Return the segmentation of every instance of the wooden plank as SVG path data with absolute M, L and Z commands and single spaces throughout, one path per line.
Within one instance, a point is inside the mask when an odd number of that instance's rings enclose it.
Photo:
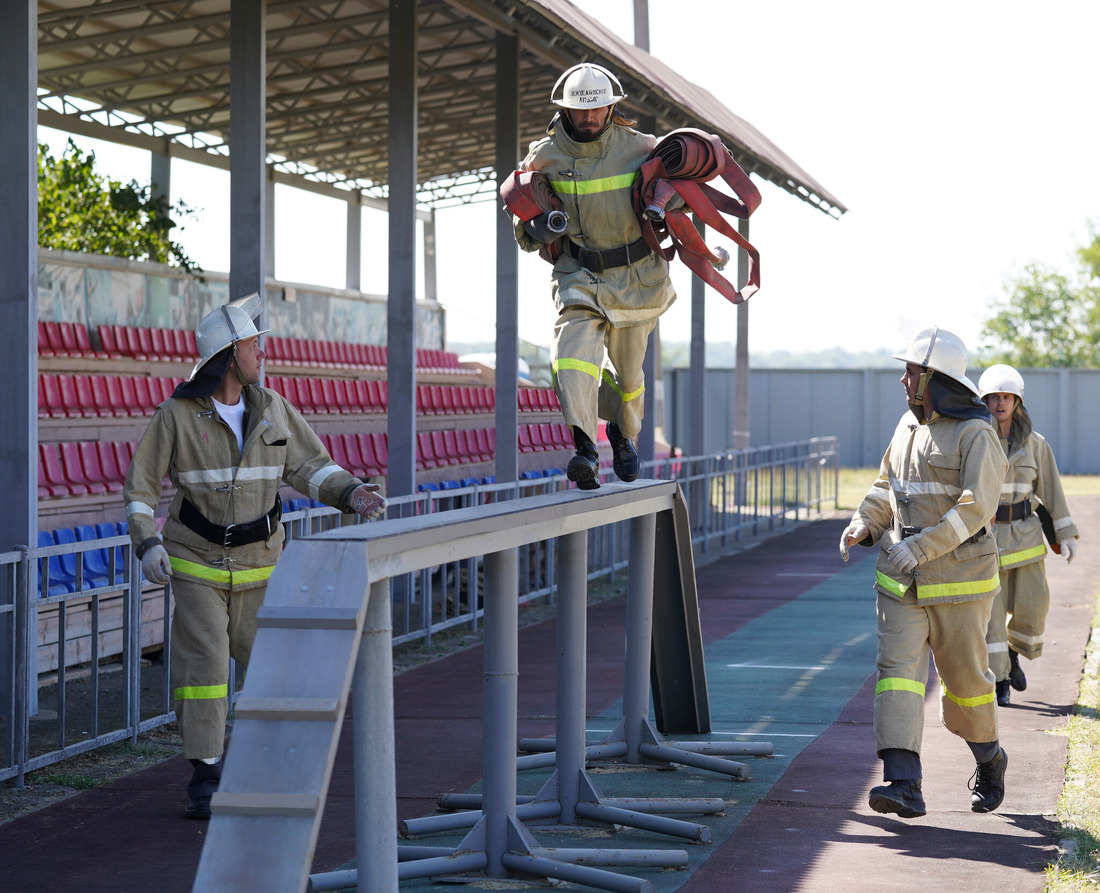
M 306 889 L 354 669 L 369 592 L 366 543 L 321 544 L 306 540 L 293 543 L 274 570 L 265 598 L 266 621 L 259 626 L 244 687 L 237 703 L 234 728 L 219 789 L 212 801 L 213 814 L 193 887 L 194 893 L 234 890 L 238 893 L 298 893 Z
M 234 720 L 248 719 L 255 720 L 322 721 L 335 721 L 340 713 L 341 698 L 242 697 L 237 700 L 234 709 Z
M 215 815 L 224 816 L 240 815 L 251 816 L 316 817 L 321 804 L 320 796 L 313 794 L 262 793 L 253 792 L 245 793 L 224 793 L 219 791 L 214 794 L 211 800 L 211 810 Z
M 257 618 L 258 626 L 264 628 L 333 629 L 356 630 L 360 624 L 359 611 L 355 608 L 345 608 L 298 606 L 293 607 L 265 605 L 261 607 Z

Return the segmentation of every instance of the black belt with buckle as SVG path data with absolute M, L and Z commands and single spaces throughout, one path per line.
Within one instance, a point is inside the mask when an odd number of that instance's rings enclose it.
M 996 521 L 1001 523 L 1020 520 L 1029 516 L 1033 513 L 1033 508 L 1029 499 L 1011 504 L 999 505 L 996 511 Z
M 902 526 L 901 529 L 902 539 L 907 538 L 921 532 L 924 528 L 916 527 Z M 987 534 L 987 528 L 983 526 L 977 533 L 962 542 L 967 543 L 974 543 L 978 541 Z
M 590 271 L 598 273 L 614 267 L 624 266 L 642 260 L 653 252 L 643 237 L 631 244 L 617 248 L 600 251 L 584 248 L 577 245 L 568 238 L 563 241 L 564 252 Z
M 191 530 L 210 542 L 228 548 L 245 545 L 267 539 L 278 529 L 282 511 L 281 497 L 277 494 L 274 504 L 267 514 L 246 524 L 222 526 L 212 523 L 187 499 L 183 500 L 180 509 L 180 521 Z

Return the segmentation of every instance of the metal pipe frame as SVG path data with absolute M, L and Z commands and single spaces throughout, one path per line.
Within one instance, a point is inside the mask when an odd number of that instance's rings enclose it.
M 647 482 L 641 486 L 610 486 L 594 493 L 577 490 L 448 512 L 441 518 L 410 518 L 333 530 L 317 535 L 318 539 L 365 539 L 370 541 L 368 571 L 372 581 L 371 611 L 389 610 L 389 601 L 378 589 L 391 578 L 435 564 L 485 554 L 485 626 L 482 807 L 471 830 L 449 856 L 438 856 L 438 847 L 427 850 L 423 859 L 414 859 L 413 847 L 403 847 L 399 862 L 394 833 L 388 845 L 381 839 L 390 833 L 395 795 L 387 786 L 394 777 L 392 688 L 386 685 L 390 702 L 372 701 L 368 678 L 392 678 L 380 653 L 391 645 L 384 633 L 369 645 L 363 642 L 356 668 L 355 730 L 357 853 L 356 885 L 363 892 L 396 891 L 400 879 L 479 872 L 490 878 L 508 878 L 514 874 L 557 879 L 624 893 L 653 893 L 653 882 L 592 867 L 589 852 L 550 851 L 540 846 L 518 818 L 514 748 L 518 723 L 518 545 L 557 536 L 563 540 L 558 551 L 560 588 L 569 650 L 580 648 L 580 670 L 558 668 L 568 687 L 580 686 L 579 722 L 573 708 L 562 722 L 574 740 L 576 802 L 568 805 L 581 817 L 684 835 L 686 823 L 602 804 L 584 775 L 584 613 L 587 582 L 586 533 L 590 527 L 653 515 L 669 508 L 679 487 L 672 482 Z M 637 865 L 652 866 L 658 860 L 686 861 L 686 853 L 660 856 L 623 850 L 602 860 L 620 858 Z M 340 871 L 339 882 L 332 873 L 311 876 L 313 889 L 335 889 L 334 883 L 348 884 L 352 874 Z M 524 809 L 559 814 L 560 802 L 527 804 Z M 370 613 L 367 626 L 381 631 L 389 622 Z M 649 531 L 649 554 L 652 560 L 654 522 L 641 521 L 641 528 Z M 709 829 L 699 825 L 691 839 L 710 840 Z M 571 653 L 560 662 L 577 664 L 577 657 Z M 386 782 L 369 781 L 366 776 L 383 776 Z M 367 656 L 378 652 L 377 663 Z

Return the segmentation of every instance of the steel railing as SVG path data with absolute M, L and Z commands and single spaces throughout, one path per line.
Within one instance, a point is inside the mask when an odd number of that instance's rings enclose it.
M 138 734 L 174 720 L 167 662 L 170 644 L 171 586 L 156 586 L 144 580 L 127 535 L 17 550 L 0 554 L 0 779 L 22 784 L 26 773 L 87 751 L 123 740 L 136 742 Z M 679 481 L 690 511 L 693 548 L 699 555 L 722 550 L 801 522 L 837 499 L 839 439 L 830 437 L 699 456 L 676 456 L 642 464 L 642 477 Z M 460 624 L 477 630 L 483 618 L 483 567 L 479 558 L 469 558 L 393 579 L 393 643 L 431 642 L 434 635 Z M 566 489 L 570 485 L 562 474 L 459 487 L 455 482 L 390 500 L 386 517 L 418 516 Z M 628 566 L 629 524 L 621 523 L 593 529 L 588 536 L 588 578 L 615 581 Z M 519 604 L 555 597 L 555 543 L 551 540 L 532 543 L 519 550 Z M 327 507 L 292 510 L 283 514 L 288 540 L 360 520 Z M 75 562 L 74 592 L 51 592 L 48 563 L 61 557 Z M 90 555 L 106 550 L 107 578 L 93 577 L 87 572 Z M 159 674 L 146 674 L 143 699 L 143 653 L 160 651 Z M 231 667 L 231 692 L 237 688 Z

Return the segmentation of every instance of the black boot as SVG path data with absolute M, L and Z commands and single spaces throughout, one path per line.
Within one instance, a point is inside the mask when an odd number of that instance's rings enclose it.
M 573 426 L 573 434 L 576 452 L 567 465 L 567 478 L 576 483 L 579 489 L 588 490 L 599 488 L 599 468 L 598 453 L 594 444 L 584 431 L 577 426 Z
M 615 423 L 609 422 L 606 425 L 606 432 L 613 451 L 613 469 L 617 477 L 623 482 L 632 482 L 637 479 L 640 468 L 639 456 L 631 439 L 624 436 Z
M 223 761 L 220 757 L 216 763 L 210 764 L 194 759 L 189 760 L 194 769 L 191 779 L 187 786 L 189 802 L 184 814 L 187 819 L 209 820 L 211 813 L 210 804 L 212 795 L 217 790 L 222 772 Z
M 886 785 L 877 786 L 872 788 L 869 795 L 869 806 L 878 813 L 893 813 L 902 818 L 914 818 L 926 815 L 926 807 L 922 795 L 920 779 L 892 780 Z
M 1007 766 L 1007 753 L 1000 747 L 999 753 L 987 762 L 978 763 L 969 785 L 972 792 L 971 807 L 973 812 L 991 812 L 1001 805 L 1005 791 L 1004 779 Z
M 996 701 L 999 706 L 1010 706 L 1010 680 L 1001 680 L 996 682 Z
M 1027 683 L 1026 677 L 1019 663 L 1018 653 L 1010 647 L 1009 649 L 1010 665 L 1009 677 L 1008 678 L 1012 688 L 1018 691 L 1026 691 Z

